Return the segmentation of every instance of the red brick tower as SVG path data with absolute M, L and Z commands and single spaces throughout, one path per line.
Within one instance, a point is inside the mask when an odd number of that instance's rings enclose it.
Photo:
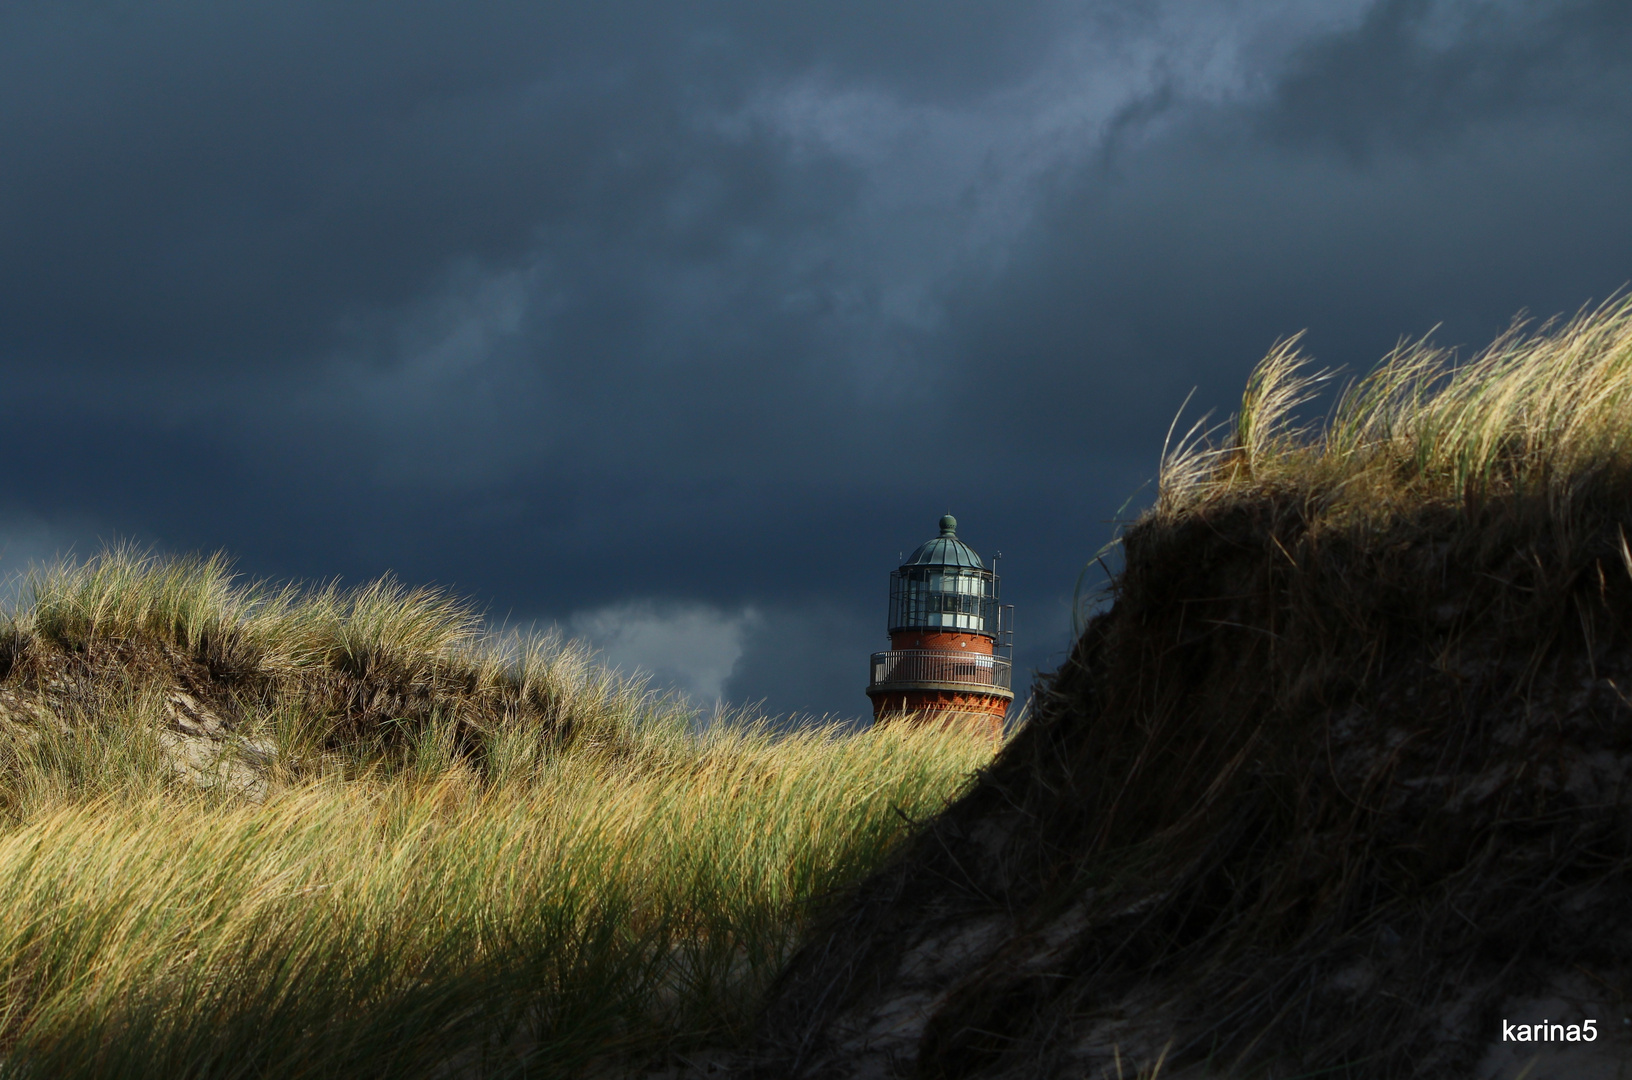
M 923 722 L 962 716 L 1000 736 L 1004 718 L 1012 700 L 1010 660 L 996 655 L 996 647 L 1011 646 L 1012 609 L 998 605 L 998 578 L 956 534 L 956 519 L 949 514 L 940 520 L 940 535 L 921 545 L 891 577 L 888 626 L 892 649 L 872 655 L 872 677 L 866 692 L 873 701 L 875 724 L 910 713 Z

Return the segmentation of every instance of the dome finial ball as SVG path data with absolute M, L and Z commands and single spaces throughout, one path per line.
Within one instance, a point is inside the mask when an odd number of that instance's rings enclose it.
M 940 520 L 940 528 L 942 536 L 951 537 L 955 537 L 957 522 L 955 517 L 950 514 L 946 514 Z

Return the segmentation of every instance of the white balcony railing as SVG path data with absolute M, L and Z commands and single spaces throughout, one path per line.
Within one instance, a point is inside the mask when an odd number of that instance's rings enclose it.
M 943 650 L 914 649 L 910 650 L 891 650 L 872 654 L 869 691 L 915 687 L 1009 691 L 1011 684 L 1012 664 L 1006 659 L 986 654 L 964 654 Z

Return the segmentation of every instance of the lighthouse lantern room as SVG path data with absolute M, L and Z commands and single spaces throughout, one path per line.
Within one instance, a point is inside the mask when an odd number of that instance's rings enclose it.
M 867 692 L 873 703 L 875 723 L 911 716 L 920 722 L 966 720 L 999 736 L 1012 697 L 1010 659 L 997 654 L 997 649 L 1012 649 L 1012 608 L 999 604 L 998 578 L 956 534 L 957 520 L 948 514 L 940 519 L 940 534 L 920 546 L 907 561 L 891 574 L 888 627 L 892 648 L 872 655 L 872 674 Z

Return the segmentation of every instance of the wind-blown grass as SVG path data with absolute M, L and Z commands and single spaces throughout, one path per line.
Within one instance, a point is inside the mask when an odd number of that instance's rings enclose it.
M 1088 620 L 1066 662 L 1033 689 L 1033 716 L 969 791 L 854 893 L 791 962 L 764 1014 L 760 1076 L 904 1074 L 1013 1080 L 1116 1075 L 1165 1067 L 1183 1076 L 1445 1078 L 1487 1073 L 1501 1046 L 1495 1019 L 1524 1004 L 1620 1016 L 1632 978 L 1625 932 L 1632 867 L 1632 543 L 1632 298 L 1620 298 L 1560 324 L 1515 328 L 1463 363 L 1426 343 L 1405 344 L 1340 393 L 1323 422 L 1303 419 L 1331 372 L 1312 372 L 1292 340 L 1278 344 L 1252 374 L 1233 422 L 1164 453 L 1158 503 L 1126 528 L 1108 605 Z M 1626 1045 L 1610 1041 L 1570 1059 L 1576 1072 L 1613 1071 Z
M 1295 414 L 1333 373 L 1310 372 L 1293 339 L 1276 346 L 1254 372 L 1224 443 L 1214 446 L 1204 438 L 1185 439 L 1162 462 L 1157 513 L 1177 516 L 1258 490 L 1299 488 L 1317 499 L 1323 510 L 1385 515 L 1398 504 L 1478 504 L 1502 495 L 1533 499 L 1559 515 L 1605 486 L 1620 485 L 1632 467 L 1632 297 L 1623 295 L 1562 323 L 1549 322 L 1531 332 L 1521 321 L 1464 363 L 1425 340 L 1400 345 L 1370 373 L 1346 386 L 1320 428 L 1299 426 Z
M 443 594 L 381 582 L 352 591 L 238 584 L 221 558 L 170 561 L 123 549 L 35 574 L 25 606 L 0 629 L 0 1068 L 0 1074 L 43 1077 L 566 1076 L 588 1071 L 621 1075 L 662 1054 L 737 1044 L 814 904 L 878 864 L 911 826 L 956 793 L 993 747 L 957 732 L 894 727 L 858 733 L 820 725 L 785 734 L 740 717 L 702 726 L 686 706 L 611 675 L 558 639 L 491 642 L 467 607 Z M 176 694 L 220 715 L 220 770 L 254 768 L 256 785 L 204 784 L 175 765 Z
M 53 691 L 59 707 L 95 714 L 107 710 L 106 690 L 124 694 L 143 683 L 192 686 L 232 721 L 280 713 L 322 750 L 371 752 L 403 747 L 431 724 L 479 755 L 491 737 L 523 729 L 534 742 L 615 741 L 634 729 L 685 728 L 684 708 L 594 663 L 583 648 L 550 635 L 519 637 L 485 633 L 480 616 L 465 602 L 433 587 L 408 588 L 388 577 L 348 590 L 332 584 L 313 589 L 238 579 L 224 556 L 161 558 L 127 545 L 112 548 L 83 563 L 62 562 L 27 575 L 22 606 L 0 626 L 0 680 Z

